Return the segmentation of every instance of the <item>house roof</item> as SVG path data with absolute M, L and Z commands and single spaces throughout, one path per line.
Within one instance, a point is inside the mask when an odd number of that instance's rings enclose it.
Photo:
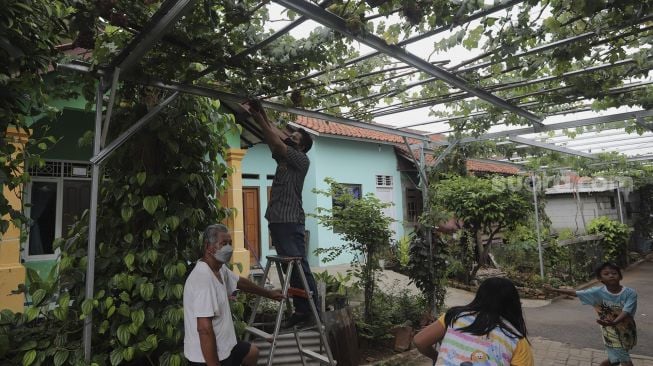
M 363 139 L 388 143 L 395 144 L 404 144 L 403 139 L 401 136 L 359 127 L 350 126 L 342 124 L 304 116 L 297 116 L 295 123 L 315 132 L 319 134 L 323 134 Z M 446 139 L 441 135 L 431 135 L 431 139 L 434 141 L 440 141 Z M 416 140 L 408 139 L 410 143 L 416 143 Z M 411 131 L 414 132 L 423 133 L 423 131 Z
M 608 192 L 616 190 L 618 187 L 617 182 L 598 179 L 593 179 L 588 177 L 584 177 L 576 182 L 569 182 L 551 187 L 545 190 L 545 194 L 550 195 L 559 194 L 582 193 L 587 193 Z
M 468 159 L 466 162 L 467 170 L 471 171 L 482 172 L 486 172 L 506 174 L 518 174 L 523 170 L 519 167 L 509 163 L 502 162 L 483 159 Z
M 298 116 L 295 123 L 319 134 L 338 136 L 376 141 L 398 145 L 401 154 L 408 158 L 408 153 L 402 137 L 398 135 L 357 127 L 345 125 L 320 119 L 303 116 Z M 517 174 L 522 170 L 514 164 L 482 159 L 468 159 L 466 163 L 469 171 L 494 173 L 505 174 Z M 431 154 L 427 154 L 426 159 L 427 165 L 432 165 L 437 158 Z M 434 134 L 429 137 L 434 141 L 441 141 L 446 139 L 444 135 Z M 408 139 L 410 143 L 418 143 L 415 140 Z M 418 131 L 412 130 L 412 132 L 422 133 L 425 131 Z

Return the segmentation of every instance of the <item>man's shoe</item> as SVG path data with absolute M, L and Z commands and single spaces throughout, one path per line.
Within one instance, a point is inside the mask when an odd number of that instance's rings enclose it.
M 299 313 L 295 312 L 287 319 L 282 322 L 281 329 L 288 329 L 292 328 L 296 326 L 307 326 L 313 323 L 313 320 L 310 313 Z

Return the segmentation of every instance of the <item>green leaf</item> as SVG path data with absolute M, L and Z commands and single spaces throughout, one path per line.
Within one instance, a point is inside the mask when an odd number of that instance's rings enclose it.
M 150 300 L 152 297 L 154 290 L 154 285 L 151 283 L 142 283 L 139 288 L 139 290 L 141 297 L 145 300 Z
M 81 307 L 83 315 L 87 315 L 91 313 L 93 308 L 93 300 L 91 299 L 85 299 L 82 303 Z
M 47 294 L 47 292 L 43 289 L 37 289 L 32 296 L 32 300 L 33 304 L 37 306 L 40 305 L 43 300 Z
M 69 356 L 69 351 L 65 350 L 59 350 L 55 353 L 54 360 L 54 365 L 56 366 L 60 366 L 64 364 L 68 358 Z
M 160 240 L 161 236 L 159 230 L 153 230 L 151 236 L 152 241 L 154 244 L 158 244 Z
M 125 324 L 121 324 L 118 328 L 116 332 L 117 337 L 120 342 L 124 345 L 127 345 L 131 336 L 131 334 L 129 330 L 129 326 Z
M 138 184 L 141 186 L 145 183 L 147 175 L 146 176 L 146 172 L 141 172 L 136 175 L 136 176 Z
M 119 365 L 123 360 L 123 356 L 122 349 L 119 347 L 110 352 L 110 359 L 111 365 Z
M 23 345 L 17 349 L 20 351 L 27 351 L 33 349 L 37 347 L 37 342 L 34 340 L 30 340 L 26 342 Z
M 36 358 L 37 355 L 36 350 L 33 349 L 24 354 L 22 361 L 22 365 L 24 366 L 28 366 L 32 364 Z
M 133 214 L 133 210 L 132 207 L 127 206 L 123 206 L 121 210 L 121 216 L 124 222 L 128 222 L 131 218 Z
M 170 358 L 170 366 L 180 366 L 181 364 L 181 358 L 179 354 L 172 354 Z
M 134 355 L 134 348 L 132 347 L 128 347 L 123 350 L 123 356 L 125 361 L 130 361 L 133 359 Z
M 157 208 L 159 204 L 159 200 L 157 196 L 148 196 L 143 199 L 143 206 L 146 211 L 150 214 L 153 215 Z
M 183 296 L 183 285 L 179 284 L 175 284 L 172 290 L 173 295 L 178 299 L 181 299 Z
M 25 312 L 25 317 L 26 315 L 27 322 L 29 322 L 33 320 L 39 315 L 40 310 L 38 307 L 34 307 L 32 306 L 28 308 L 27 308 Z
M 172 231 L 176 230 L 176 229 L 179 225 L 180 221 L 179 217 L 175 216 L 169 216 L 167 220 L 169 226 Z
M 142 325 L 145 319 L 145 315 L 143 310 L 141 309 L 140 309 L 131 313 L 131 321 L 139 327 Z
M 132 234 L 130 233 L 126 234 L 123 238 L 125 241 L 126 242 L 130 244 L 132 243 L 134 238 Z
M 124 258 L 124 262 L 128 269 L 133 270 L 133 266 L 135 258 L 133 253 L 128 253 Z

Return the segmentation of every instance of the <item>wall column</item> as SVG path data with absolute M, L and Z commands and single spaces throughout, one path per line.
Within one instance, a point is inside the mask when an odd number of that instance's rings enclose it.
M 231 216 L 227 218 L 225 223 L 232 231 L 232 244 L 234 248 L 232 263 L 240 263 L 242 266 L 242 276 L 248 276 L 250 268 L 250 253 L 244 246 L 244 219 L 242 183 L 242 161 L 247 151 L 239 148 L 231 148 L 227 150 L 226 159 L 226 164 L 234 171 L 227 177 L 228 187 L 223 201 L 226 207 L 234 211 Z M 233 269 L 237 272 L 239 268 L 235 267 Z
M 25 283 L 26 273 L 25 268 L 20 261 L 20 228 L 15 226 L 10 222 L 8 230 L 0 238 L 0 309 L 9 309 L 15 312 L 23 312 L 24 306 L 24 294 L 12 294 L 11 291 L 17 289 L 19 285 Z M 14 128 L 10 127 L 7 131 L 7 142 L 14 144 L 17 149 L 16 154 L 22 151 L 29 136 L 23 132 L 19 132 Z M 7 186 L 3 185 L 3 195 L 9 200 L 9 205 L 15 209 L 20 209 L 22 204 L 21 197 L 19 189 L 11 191 Z M 9 220 L 9 216 L 5 215 L 2 220 Z

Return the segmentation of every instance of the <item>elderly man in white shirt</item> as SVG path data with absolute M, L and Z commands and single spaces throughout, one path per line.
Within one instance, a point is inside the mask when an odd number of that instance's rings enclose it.
M 248 366 L 257 365 L 258 349 L 249 343 L 237 340 L 229 304 L 229 297 L 236 289 L 277 300 L 281 300 L 283 296 L 280 290 L 268 290 L 243 277 L 238 276 L 224 265 L 230 260 L 232 255 L 231 236 L 227 227 L 221 224 L 207 226 L 203 236 L 204 253 L 191 272 L 185 283 L 183 301 L 185 334 L 184 339 L 184 354 L 190 365 L 227 366 L 243 365 Z

